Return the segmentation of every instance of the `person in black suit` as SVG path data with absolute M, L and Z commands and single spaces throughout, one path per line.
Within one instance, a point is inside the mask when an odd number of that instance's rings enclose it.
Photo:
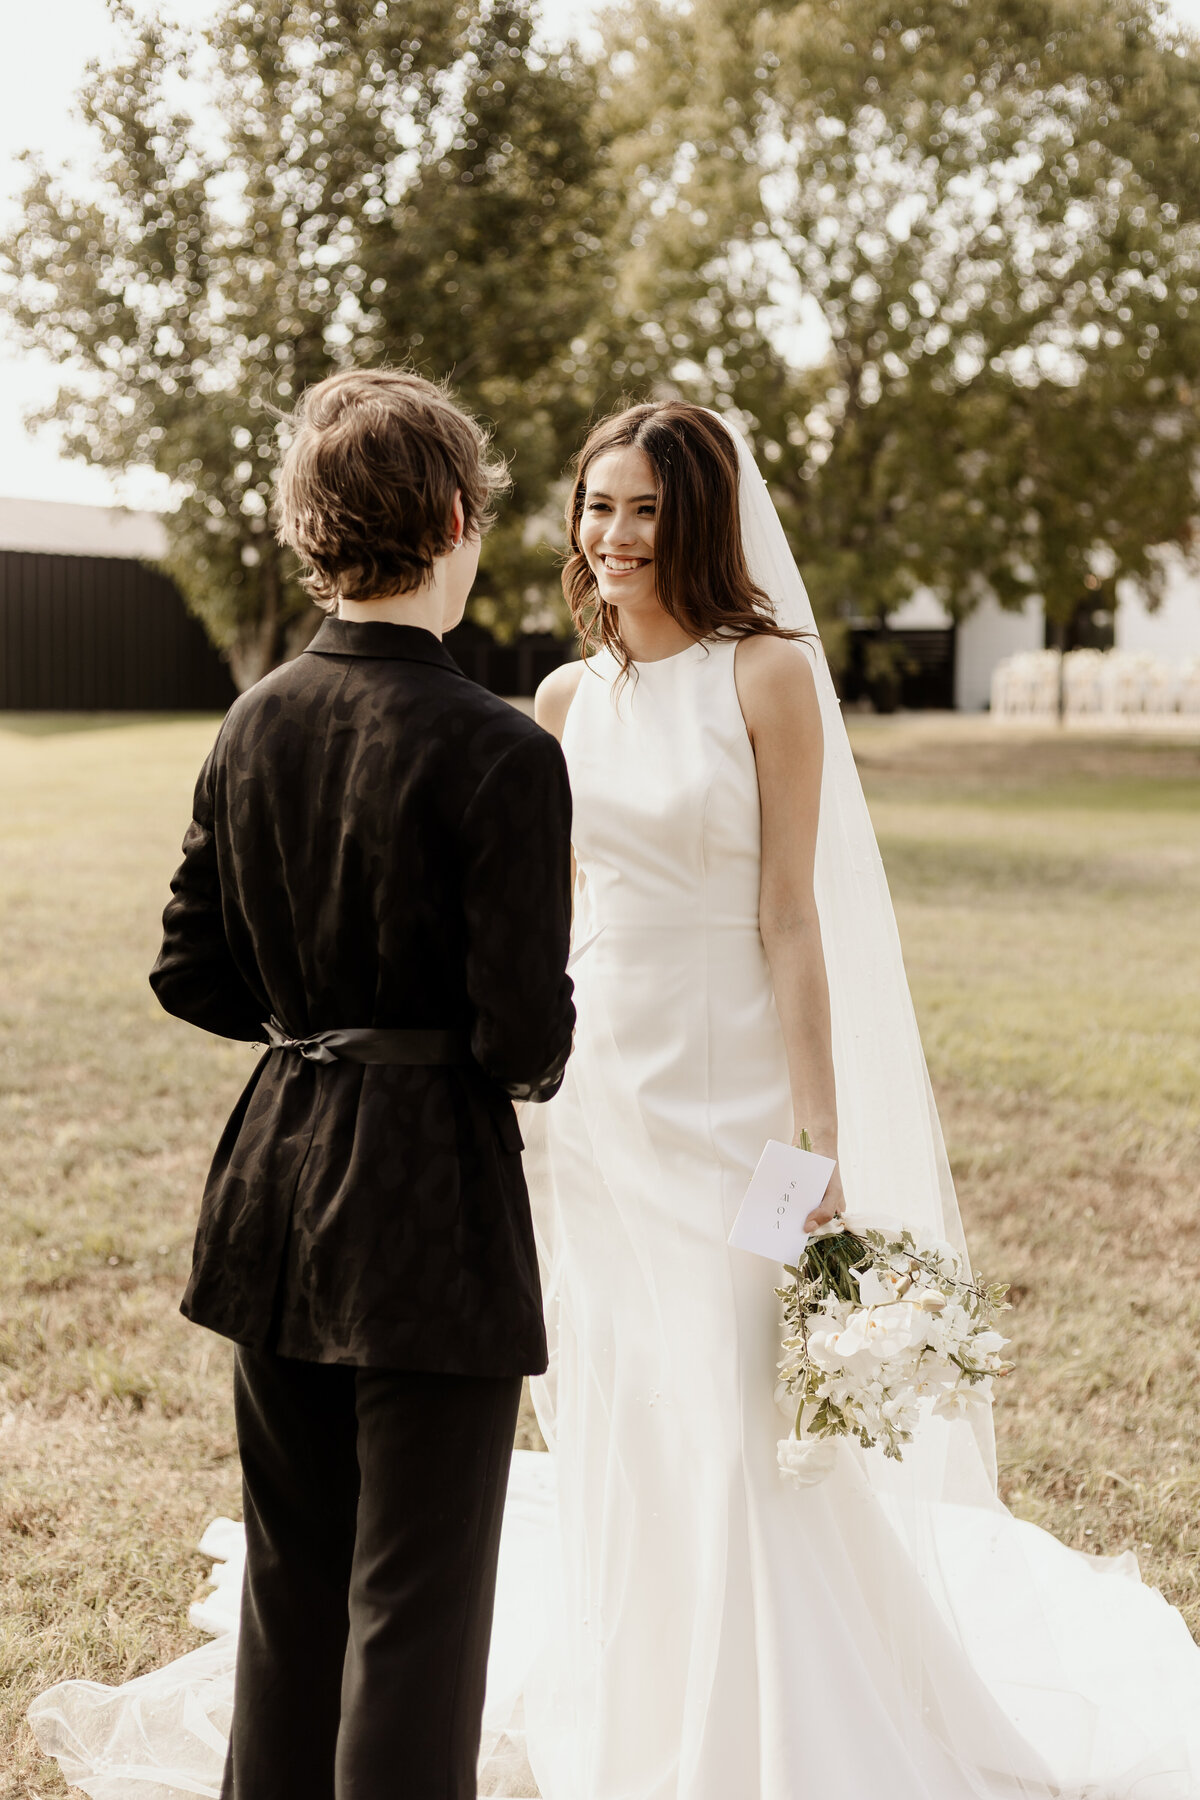
M 276 500 L 281 535 L 307 563 L 309 587 L 330 612 L 307 650 L 257 684 L 232 706 L 200 776 L 151 985 L 165 1009 L 219 1036 L 269 1043 L 220 1138 L 204 1194 L 184 1315 L 236 1342 L 235 1407 L 243 1469 L 247 1556 L 225 1800 L 473 1800 L 501 1520 L 522 1376 L 547 1366 L 540 1289 L 513 1099 L 546 1100 L 559 1086 L 571 1045 L 569 787 L 558 743 L 521 714 L 463 677 L 439 640 L 461 618 L 501 469 L 489 464 L 483 433 L 435 386 L 407 372 L 347 372 L 320 383 L 301 401 Z

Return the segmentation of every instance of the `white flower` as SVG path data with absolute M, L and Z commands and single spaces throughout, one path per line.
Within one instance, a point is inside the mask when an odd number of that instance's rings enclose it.
M 897 1395 L 886 1402 L 879 1410 L 879 1422 L 882 1433 L 892 1432 L 904 1438 L 911 1438 L 920 1421 L 920 1409 L 909 1396 Z
M 809 1333 L 808 1346 L 809 1359 L 818 1368 L 830 1374 L 836 1374 L 842 1370 L 860 1347 L 857 1338 L 849 1338 L 848 1333 L 853 1330 L 852 1326 L 843 1327 L 835 1322 L 813 1328 Z
M 840 1335 L 839 1342 L 848 1355 L 865 1353 L 881 1363 L 925 1344 L 929 1320 L 906 1301 L 889 1305 L 864 1308 L 853 1317 Z
M 940 1314 L 945 1310 L 947 1303 L 947 1297 L 937 1289 L 931 1288 L 923 1288 L 913 1293 L 911 1303 L 921 1311 L 932 1314 Z
M 911 1277 L 889 1268 L 874 1265 L 853 1272 L 859 1291 L 861 1303 L 865 1306 L 886 1303 L 896 1300 L 906 1288 L 911 1286 Z
M 965 1416 L 976 1406 L 991 1402 L 991 1382 L 986 1380 L 975 1384 L 962 1383 L 935 1401 L 932 1410 L 935 1416 L 950 1418 Z
M 783 1475 L 799 1486 L 813 1486 L 826 1479 L 833 1469 L 837 1458 L 837 1440 L 833 1438 L 816 1438 L 798 1439 L 793 1435 L 778 1441 L 777 1451 L 779 1466 Z
M 929 1321 L 928 1342 L 942 1354 L 948 1354 L 962 1347 L 970 1337 L 975 1328 L 975 1322 L 963 1306 L 956 1300 L 949 1300 L 943 1310 Z
M 953 1364 L 937 1356 L 928 1356 L 922 1360 L 914 1391 L 922 1397 L 951 1391 L 961 1382 L 961 1371 Z
M 932 1240 L 919 1244 L 920 1253 L 924 1259 L 930 1262 L 938 1262 L 952 1274 L 960 1277 L 965 1274 L 965 1263 L 961 1253 L 947 1242 L 943 1240 Z

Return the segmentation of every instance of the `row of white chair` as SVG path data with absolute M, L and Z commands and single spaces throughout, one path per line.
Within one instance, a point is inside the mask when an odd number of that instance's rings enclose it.
M 1125 717 L 1137 715 L 1175 715 L 1200 716 L 1200 655 L 1172 662 L 1147 652 L 1083 649 L 1062 654 L 1056 650 L 1020 653 L 1002 660 L 992 673 L 991 708 L 994 715 L 1013 717 L 1048 717 L 1058 715 L 1061 680 L 1063 710 L 1068 717 Z

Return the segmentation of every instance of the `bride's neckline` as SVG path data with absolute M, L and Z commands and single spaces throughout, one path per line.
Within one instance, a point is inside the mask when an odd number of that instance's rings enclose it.
M 707 650 L 713 640 L 706 638 L 692 641 L 681 649 L 665 656 L 647 660 L 630 658 L 631 666 L 639 671 L 656 668 L 664 664 L 674 663 L 698 650 Z

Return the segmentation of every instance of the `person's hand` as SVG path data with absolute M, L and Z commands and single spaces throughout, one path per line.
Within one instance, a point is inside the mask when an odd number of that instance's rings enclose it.
M 819 1207 L 812 1212 L 805 1221 L 805 1231 L 811 1233 L 820 1226 L 828 1223 L 843 1212 L 845 1203 L 839 1167 L 835 1165 L 829 1183 Z M 812 1145 L 820 1153 L 825 1154 L 818 1145 Z

